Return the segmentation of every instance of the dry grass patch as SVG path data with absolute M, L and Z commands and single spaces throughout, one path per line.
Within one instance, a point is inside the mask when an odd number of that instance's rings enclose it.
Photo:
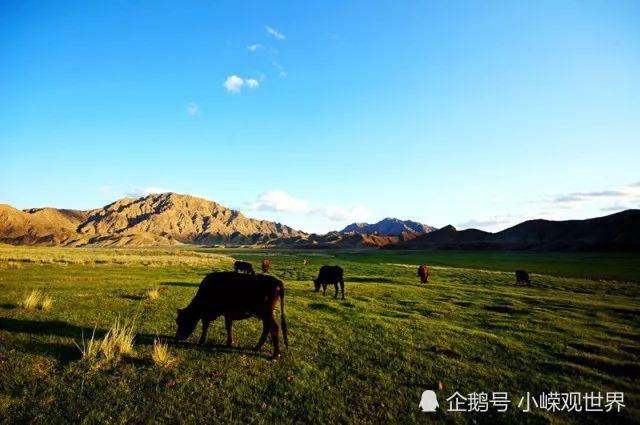
M 94 329 L 91 338 L 85 342 L 84 335 L 82 337 L 82 347 L 74 341 L 74 344 L 77 346 L 81 353 L 83 360 L 88 360 L 95 359 L 98 355 L 100 347 L 100 342 L 95 339 L 95 327 Z
M 95 340 L 95 328 L 90 339 L 86 343 L 83 337 L 82 346 L 76 344 L 82 354 L 82 359 L 87 360 L 91 360 L 101 358 L 108 362 L 120 359 L 121 356 L 134 354 L 134 345 L 135 335 L 133 323 L 129 324 L 116 318 L 114 323 L 101 340 Z
M 169 352 L 168 345 L 167 343 L 162 341 L 158 338 L 154 339 L 154 343 L 152 355 L 152 359 L 155 364 L 163 367 L 168 368 L 175 364 L 176 360 Z
M 53 300 L 49 295 L 45 296 L 41 291 L 37 290 L 32 290 L 29 294 L 28 293 L 20 304 L 24 309 L 29 310 L 33 310 L 40 309 L 45 311 L 49 311 L 52 307 Z
M 33 310 L 37 309 L 40 304 L 40 301 L 42 297 L 42 293 L 37 290 L 32 290 L 24 299 L 21 304 L 24 309 L 29 310 Z
M 160 298 L 160 292 L 159 288 L 152 288 L 147 291 L 146 295 L 149 300 L 154 301 Z
M 44 296 L 40 303 L 40 308 L 45 311 L 48 311 L 52 309 L 52 307 L 53 299 L 49 296 Z

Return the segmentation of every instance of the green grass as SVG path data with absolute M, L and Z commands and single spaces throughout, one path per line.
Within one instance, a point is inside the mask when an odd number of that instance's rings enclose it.
M 231 259 L 216 254 L 224 253 L 257 263 L 265 251 L 243 250 L 200 252 L 185 250 L 97 250 L 1 248 L 0 253 L 0 422 L 17 423 L 93 422 L 124 422 L 355 423 L 396 423 L 430 422 L 434 417 L 445 423 L 485 422 L 490 423 L 563 423 L 640 422 L 640 326 L 640 272 L 629 255 L 464 253 L 330 252 L 268 252 L 274 274 L 286 282 L 285 304 L 291 345 L 282 360 L 273 364 L 267 360 L 272 348 L 269 341 L 258 355 L 249 350 L 260 336 L 261 324 L 255 319 L 234 323 L 237 348 L 226 350 L 223 320 L 212 323 L 206 348 L 195 348 L 199 330 L 184 344 L 167 346 L 174 361 L 171 367 L 156 366 L 152 359 L 155 339 L 169 340 L 175 332 L 175 309 L 187 305 L 203 276 L 212 269 L 230 269 Z M 515 405 L 526 392 L 573 391 L 624 391 L 627 407 L 621 414 L 520 412 L 514 405 L 504 414 L 421 413 L 417 410 L 422 391 L 436 388 L 437 380 L 444 384 L 439 403 L 454 392 L 508 391 Z M 135 352 L 111 363 L 84 361 L 76 345 L 91 337 L 94 327 L 100 339 L 116 320 L 135 320 Z M 346 301 L 312 292 L 311 280 L 321 264 L 341 264 L 346 271 Z M 20 302 L 34 288 L 56 300 L 50 311 L 21 309 Z M 522 267 L 533 271 L 535 287 L 514 287 L 512 269 Z M 419 285 L 414 266 L 422 261 L 434 266 L 429 286 Z M 150 288 L 159 288 L 159 298 L 151 301 L 146 295 Z M 302 258 L 311 259 L 305 267 Z

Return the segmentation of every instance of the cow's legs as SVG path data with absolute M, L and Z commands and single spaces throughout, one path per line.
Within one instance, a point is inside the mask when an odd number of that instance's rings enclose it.
M 327 284 L 322 283 L 324 284 L 322 284 L 323 290 L 323 296 L 327 295 L 326 294 L 326 292 Z
M 199 346 L 204 346 L 206 338 L 206 336 L 210 322 L 209 320 L 203 319 L 202 320 L 202 333 L 198 343 Z
M 272 341 L 274 348 L 273 353 L 271 357 L 273 359 L 280 357 L 279 340 L 279 329 L 278 325 L 273 316 L 273 309 L 269 313 L 269 324 Z
M 269 333 L 270 324 L 269 323 L 269 319 L 267 315 L 266 314 L 262 316 L 263 326 L 263 331 L 261 336 L 257 344 L 254 349 L 254 351 L 258 351 L 261 349 L 265 342 Z
M 228 347 L 232 347 L 233 345 L 232 324 L 232 320 L 231 316 L 227 315 L 225 317 L 225 325 L 227 333 L 227 337 L 226 344 Z
M 337 299 L 338 293 L 338 283 L 336 283 L 338 282 L 334 283 L 335 294 L 334 295 L 334 299 Z
M 342 300 L 346 299 L 345 298 L 344 291 L 344 281 L 342 278 L 340 281 L 341 292 L 342 296 Z

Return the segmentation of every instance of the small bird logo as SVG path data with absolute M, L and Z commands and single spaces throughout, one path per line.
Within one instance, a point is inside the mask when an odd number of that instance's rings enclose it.
M 435 412 L 439 407 L 439 405 L 436 394 L 433 390 L 427 390 L 422 393 L 421 400 L 419 406 L 423 412 Z

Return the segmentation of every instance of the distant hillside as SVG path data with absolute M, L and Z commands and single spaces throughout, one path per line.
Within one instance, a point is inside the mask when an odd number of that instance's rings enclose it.
M 351 233 L 372 235 L 376 234 L 384 236 L 397 236 L 405 232 L 421 234 L 432 232 L 437 229 L 430 226 L 410 220 L 402 220 L 395 218 L 386 218 L 374 224 L 365 223 L 354 223 L 347 226 L 340 233 Z
M 593 219 L 560 221 L 538 220 L 527 221 L 497 233 L 489 233 L 474 229 L 458 231 L 451 225 L 433 232 L 419 236 L 411 240 L 384 247 L 390 249 L 455 249 L 478 250 L 484 249 L 507 250 L 588 250 L 617 251 L 640 250 L 640 210 L 628 210 L 618 213 Z
M 6 205 L 0 205 L 0 242 L 15 244 L 79 246 L 91 245 L 98 246 L 137 246 L 170 245 L 185 243 L 204 244 L 244 244 L 269 243 L 274 240 L 303 236 L 306 234 L 281 224 L 248 218 L 238 211 L 231 210 L 214 202 L 191 196 L 172 193 L 165 193 L 136 199 L 125 198 L 99 209 L 88 211 L 60 210 L 52 208 L 34 209 L 21 211 Z
M 0 204 L 0 242 L 15 244 L 34 245 L 55 245 L 74 244 L 82 238 L 76 231 L 77 227 L 87 218 L 88 212 L 82 211 L 49 208 L 33 209 L 21 211 L 5 204 Z
M 248 218 L 241 213 L 227 208 L 215 202 L 192 196 L 172 193 L 164 193 L 135 199 L 125 198 L 98 209 L 86 211 L 46 208 L 19 210 L 7 205 L 0 204 L 0 243 L 20 245 L 130 247 L 179 245 L 184 244 L 209 245 L 217 244 L 230 246 L 249 245 L 295 248 L 352 248 L 495 250 L 592 250 L 615 251 L 640 250 L 640 210 L 630 210 L 599 218 L 562 221 L 530 220 L 497 233 L 490 233 L 474 229 L 459 231 L 450 225 L 437 230 L 420 223 L 389 218 L 374 224 L 353 224 L 338 232 L 332 232 L 322 235 L 308 234 L 279 223 Z

